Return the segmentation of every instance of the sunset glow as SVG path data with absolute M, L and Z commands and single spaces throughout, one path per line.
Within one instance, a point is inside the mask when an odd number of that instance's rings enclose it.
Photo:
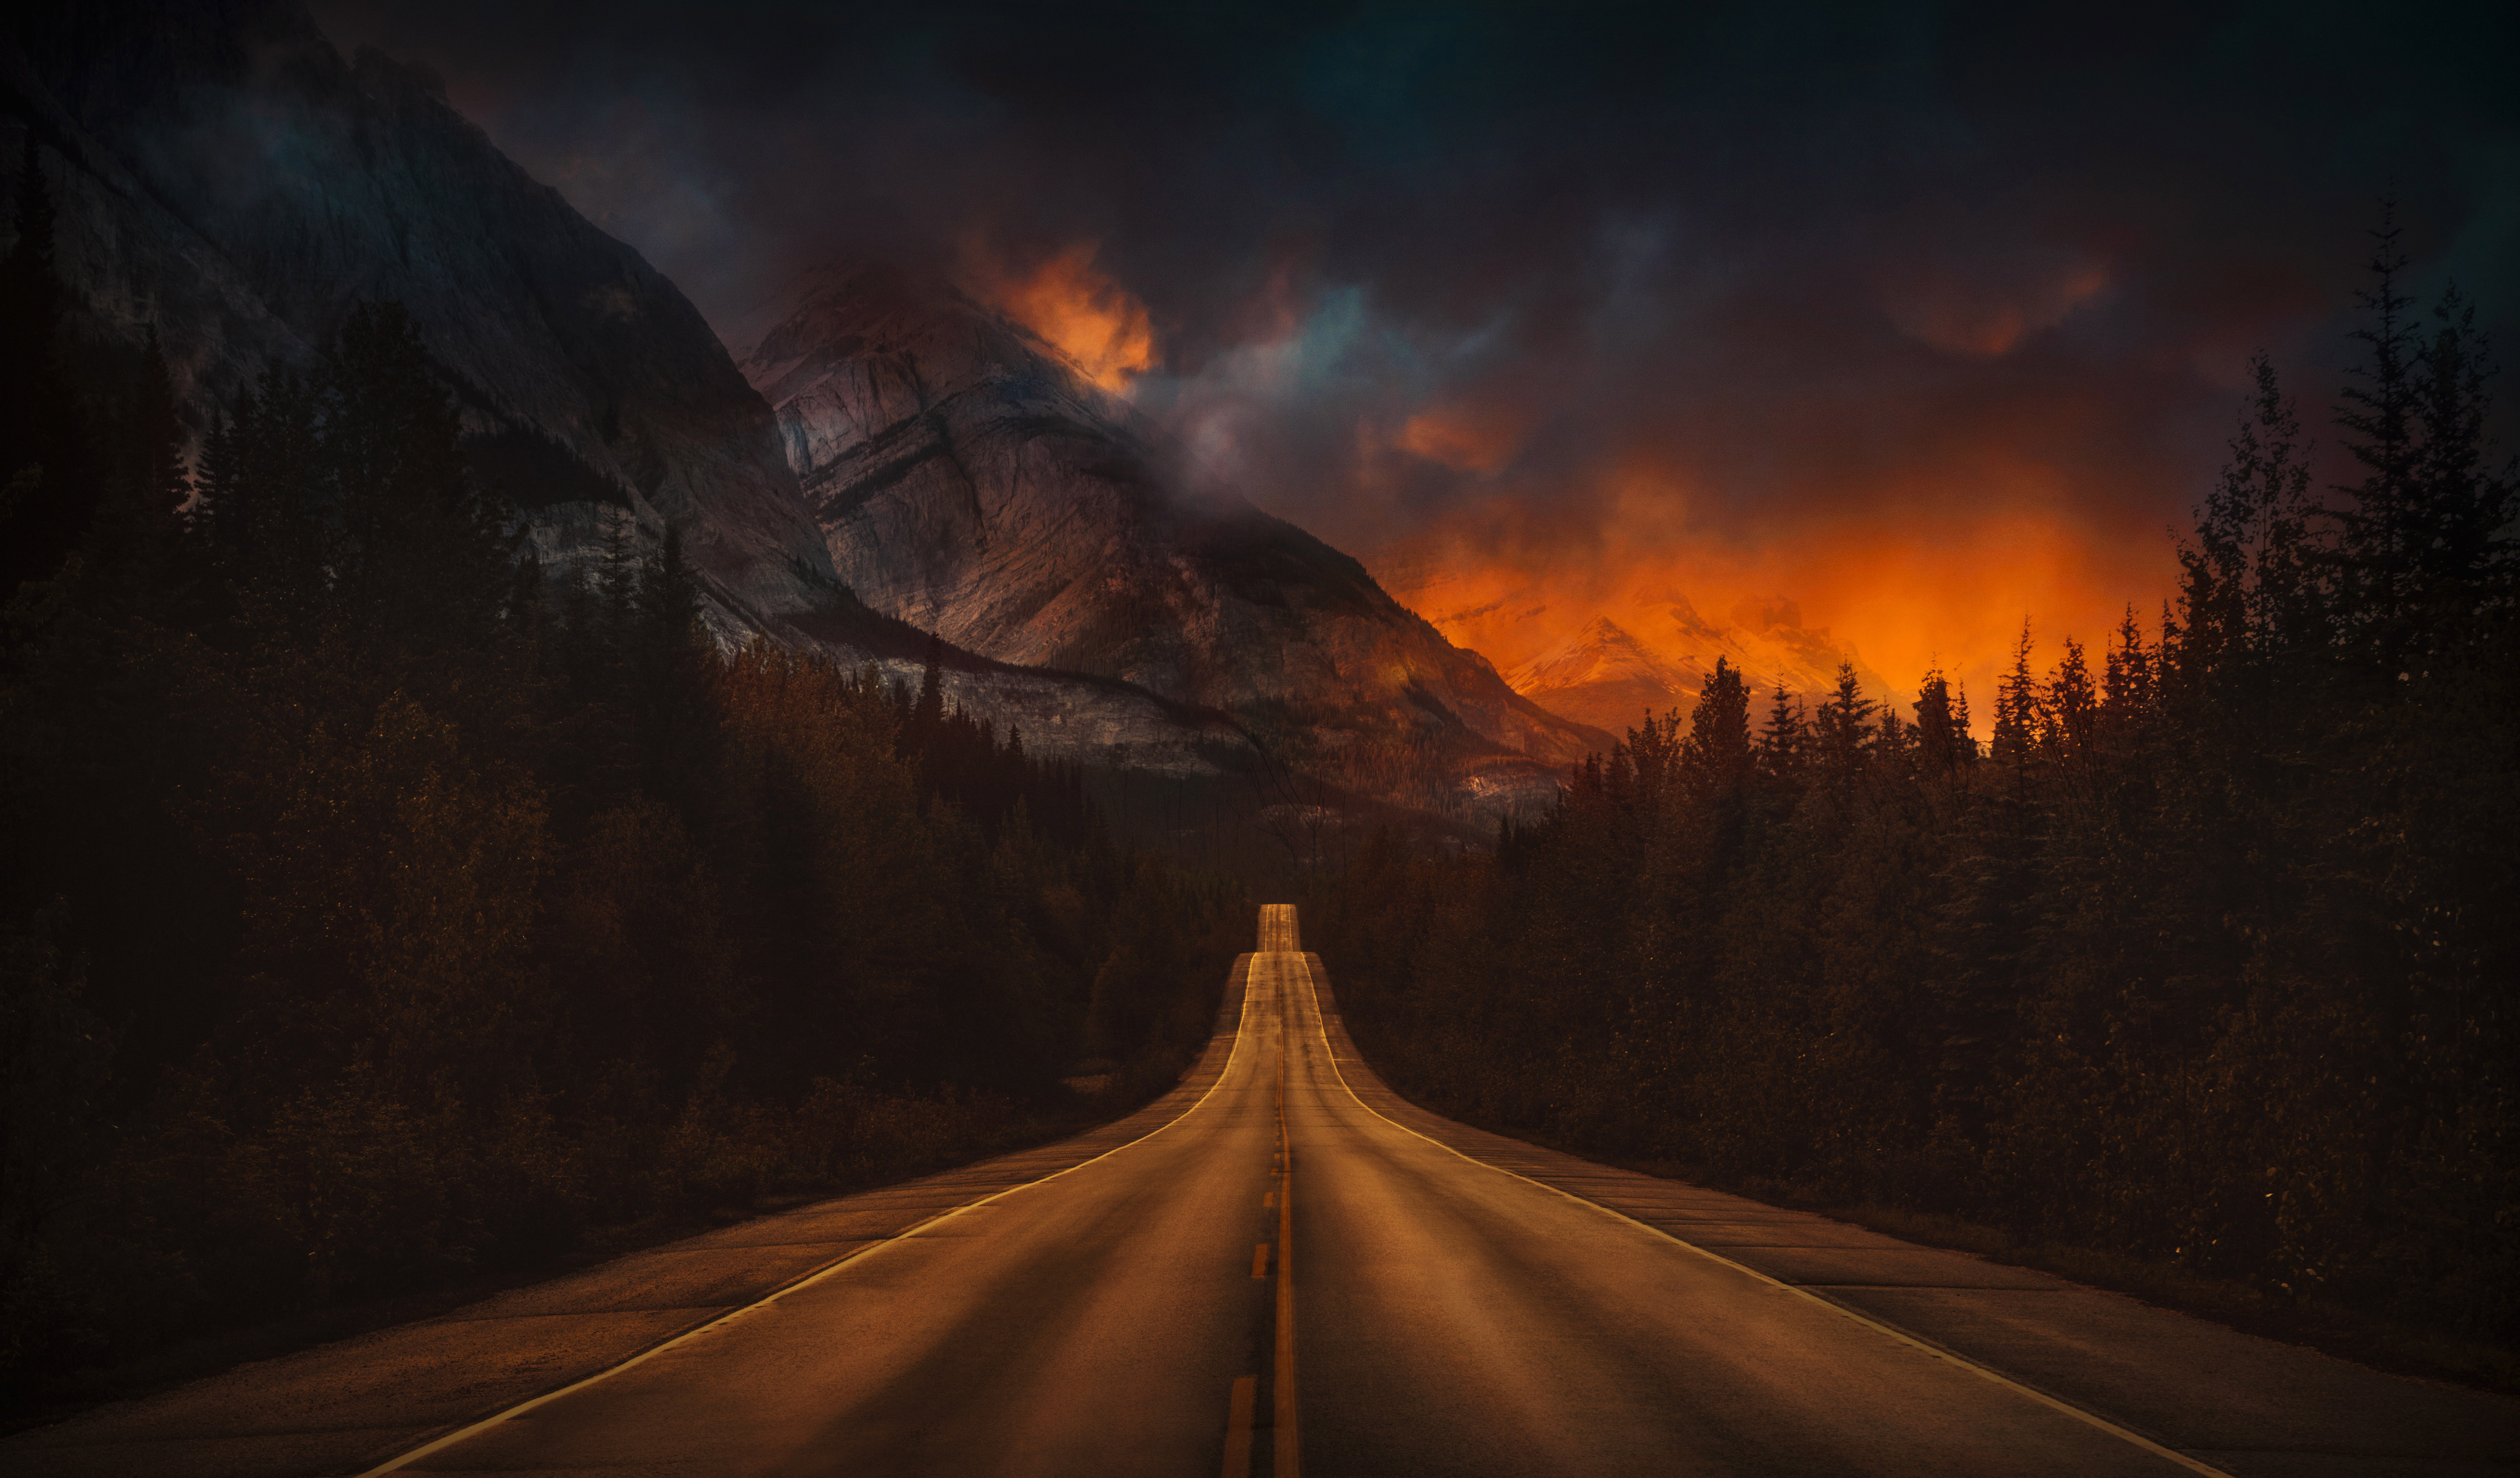
M 1098 243 L 1084 241 L 1065 249 L 1024 275 L 1009 276 L 994 271 L 978 273 L 981 296 L 1049 342 L 1103 389 L 1124 394 L 1137 378 L 1159 365 L 1147 306 L 1095 266 Z
M 1904 708 L 1924 672 L 1937 666 L 1974 694 L 1989 694 L 2025 618 L 2031 622 L 2043 670 L 2069 636 L 2096 651 L 2132 604 L 2150 637 L 2176 567 L 2164 541 L 2117 547 L 2059 515 L 2013 512 L 1927 524 L 1887 516 L 1811 520 L 1752 542 L 1708 538 L 1641 542 L 1608 528 L 1596 560 L 1569 560 L 1544 550 L 1450 541 L 1392 552 L 1374 565 L 1386 585 L 1456 643 L 1482 652 L 1506 672 L 1551 650 L 1603 615 L 1652 645 L 1677 602 L 1710 622 L 1751 634 L 1780 623 L 1824 635 L 1883 680 Z
M 1394 444 L 1420 458 L 1459 470 L 1490 472 L 1506 462 L 1519 445 L 1525 430 L 1520 419 L 1508 414 L 1442 407 L 1416 414 L 1403 425 Z

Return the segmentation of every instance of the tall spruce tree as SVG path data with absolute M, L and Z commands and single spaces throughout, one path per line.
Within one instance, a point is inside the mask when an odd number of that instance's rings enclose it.
M 1748 777 L 1754 762 L 1748 723 L 1748 691 L 1739 672 L 1723 656 L 1705 679 L 1689 719 L 1689 730 L 1681 749 L 1683 768 L 1705 784 L 1717 787 L 1737 787 Z
M 35 130 L 29 128 L 16 186 L 14 244 L 0 262 L 0 603 L 12 597 L 22 582 L 51 577 L 74 549 L 93 519 L 101 494 L 101 477 L 84 414 L 61 359 L 62 290 L 55 263 L 55 212 Z
M 2400 278 L 2407 266 L 2393 201 L 2384 202 L 2381 225 L 2372 233 L 2375 250 L 2366 265 L 2372 284 L 2356 294 L 2366 319 L 2349 336 L 2363 351 L 2341 391 L 2335 422 L 2346 434 L 2345 448 L 2363 474 L 2358 482 L 2335 488 L 2346 500 L 2322 511 L 2340 526 L 2337 554 L 2341 616 L 2347 624 L 2346 637 L 2366 663 L 2385 678 L 2398 671 L 2413 632 L 2415 562 L 2423 532 L 2415 485 L 2420 453 L 2416 329 L 2411 320 L 2412 299 L 2401 290 Z
M 2041 715 L 2039 685 L 2029 662 L 2033 647 L 2031 624 L 2026 617 L 2014 648 L 2011 665 L 1998 681 L 1996 715 L 1990 750 L 1992 760 L 2011 773 L 2016 790 L 2026 789 L 2028 772 L 2036 756 Z
M 1976 755 L 1976 745 L 1968 731 L 1964 697 L 1957 697 L 1952 685 L 1939 667 L 1929 670 L 1921 682 L 1914 707 L 1918 764 L 1929 774 L 1949 773 Z

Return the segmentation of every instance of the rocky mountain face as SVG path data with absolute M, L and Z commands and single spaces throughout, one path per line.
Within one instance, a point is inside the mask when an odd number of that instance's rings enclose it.
M 1521 693 L 1556 711 L 1613 732 L 1635 725 L 1644 713 L 1673 708 L 1680 694 L 1695 694 L 1703 677 L 1652 650 L 1607 617 L 1597 617 L 1574 638 L 1553 650 L 1508 671 L 1507 681 Z
M 579 554 L 625 513 L 650 530 L 678 522 L 728 621 L 739 626 L 820 607 L 833 575 L 777 444 L 772 421 L 698 313 L 672 285 L 511 161 L 449 106 L 433 76 L 368 52 L 345 62 L 293 0 L 126 0 L 38 7 L 18 17 L 0 58 L 10 132 L 0 156 L 14 172 L 31 128 L 59 209 L 57 260 L 74 303 L 73 332 L 91 356 L 134 346 L 154 324 L 197 424 L 271 358 L 303 363 L 359 298 L 400 300 L 463 400 L 474 464 L 531 510 L 548 556 Z
M 1840 664 L 1852 661 L 1865 694 L 1878 701 L 1898 695 L 1853 648 L 1823 627 L 1807 627 L 1795 603 L 1785 599 L 1740 601 L 1724 619 L 1709 618 L 1677 590 L 1614 603 L 1607 611 L 1568 600 L 1539 580 L 1499 573 L 1460 551 L 1419 545 L 1378 550 L 1373 566 L 1381 583 L 1454 641 L 1497 653 L 1506 661 L 1505 677 L 1516 692 L 1566 717 L 1618 734 L 1637 726 L 1647 712 L 1689 711 L 1719 657 L 1745 675 L 1762 708 L 1778 686 L 1814 702 L 1836 686 Z
M 524 508 L 545 563 L 562 566 L 598 557 L 618 537 L 652 541 L 671 520 L 703 575 L 711 626 L 730 645 L 762 633 L 918 682 L 926 637 L 867 610 L 840 582 L 782 448 L 777 422 L 700 315 L 673 285 L 524 172 L 448 105 L 434 77 L 369 52 L 344 61 L 295 0 L 59 0 L 20 12 L 0 29 L 0 185 L 14 198 L 29 133 L 57 209 L 56 267 L 67 288 L 72 368 L 96 385 L 125 384 L 154 327 L 195 431 L 270 360 L 306 364 L 359 298 L 401 301 L 458 395 L 474 469 Z M 1034 747 L 1106 766 L 1211 775 L 1252 747 L 1231 723 L 1122 684 L 1042 674 L 949 648 L 944 678 L 951 698 L 1024 730 Z
M 1736 621 L 1719 626 L 1700 615 L 1687 601 L 1675 598 L 1641 612 L 1643 636 L 1599 615 L 1563 644 L 1506 672 L 1514 690 L 1561 714 L 1619 733 L 1638 724 L 1648 710 L 1688 712 L 1718 659 L 1744 673 L 1761 704 L 1779 686 L 1814 702 L 1836 686 L 1839 664 L 1854 660 L 1866 693 L 1878 700 L 1890 692 L 1880 678 L 1824 631 L 1804 628 L 1791 603 L 1763 603 L 1736 612 Z
M 1192 500 L 1177 493 L 1162 433 L 1028 331 L 940 283 L 882 269 L 836 265 L 809 282 L 742 366 L 776 410 L 781 435 L 836 573 L 872 606 L 992 658 L 1127 681 L 1175 700 L 1227 713 L 1291 765 L 1375 796 L 1448 805 L 1553 786 L 1555 772 L 1607 740 L 1516 694 L 1482 656 L 1457 647 L 1384 592 L 1356 560 L 1238 498 Z

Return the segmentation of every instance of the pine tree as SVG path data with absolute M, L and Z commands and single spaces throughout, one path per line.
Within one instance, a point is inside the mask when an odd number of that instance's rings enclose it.
M 1808 730 L 1800 702 L 1780 683 L 1775 688 L 1771 710 L 1757 744 L 1758 764 L 1770 779 L 1780 784 L 1794 784 L 1800 779 L 1809 747 Z
M 2104 745 L 2119 754 L 2130 754 L 2141 746 L 2151 732 L 2154 718 L 2156 682 L 2155 653 L 2147 648 L 2130 603 L 2105 656 L 2100 690 L 2098 730 Z
M 928 641 L 920 689 L 911 712 L 910 723 L 914 738 L 923 745 L 940 732 L 944 718 L 944 703 L 942 686 L 943 647 L 940 638 L 931 634 Z
M 1915 737 L 1918 764 L 1929 774 L 1949 773 L 1976 755 L 1975 743 L 1968 732 L 1964 696 L 1957 699 L 1951 684 L 1938 667 L 1927 672 L 1920 685 L 1915 705 Z
M 1895 779 L 1913 779 L 1917 760 L 1918 740 L 1916 726 L 1901 719 L 1895 707 L 1884 704 L 1872 743 L 1873 754 L 1877 766 L 1887 775 Z
M 91 524 L 101 494 L 101 478 L 87 425 L 60 358 L 61 286 L 55 263 L 55 213 L 34 129 L 28 128 L 16 189 L 16 241 L 0 265 L 0 487 L 6 488 L 6 506 L 0 506 L 0 603 L 12 598 L 22 581 L 46 579 L 59 569 Z
M 1747 777 L 1754 763 L 1747 717 L 1748 691 L 1738 670 L 1733 668 L 1722 655 L 1705 680 L 1689 720 L 1689 732 L 1681 748 L 1682 766 L 1690 777 L 1710 786 L 1735 786 Z
M 2036 752 L 2041 718 L 2039 686 L 2029 660 L 2033 646 L 2030 623 L 2026 618 L 2014 650 L 2012 666 L 1998 683 L 1998 706 L 1991 745 L 1991 759 L 2013 772 L 2017 789 L 2026 787 L 2028 771 Z
M 1866 756 L 1870 739 L 1870 716 L 1877 704 L 1862 696 L 1859 679 L 1852 661 L 1841 661 L 1833 694 L 1821 706 L 1814 718 L 1814 744 L 1823 763 L 1832 773 L 1841 776 L 1854 774 Z
M 324 357 L 321 376 L 324 463 L 343 538 L 338 580 L 374 641 L 389 651 L 477 649 L 498 630 L 521 533 L 479 488 L 459 452 L 460 424 L 455 404 L 408 313 L 395 303 L 356 303 Z
M 169 371 L 154 325 L 146 334 L 137 388 L 126 413 L 116 418 L 112 442 L 115 455 L 105 498 L 83 543 L 92 576 L 109 583 L 116 605 L 166 615 L 157 607 L 177 598 L 179 540 L 184 530 L 182 515 L 195 488 L 182 453 L 184 433 Z
M 654 553 L 642 569 L 635 591 L 629 674 L 635 710 L 634 742 L 645 791 L 672 803 L 688 825 L 698 824 L 705 777 L 717 762 L 719 736 L 709 693 L 709 666 L 713 649 L 701 616 L 701 585 L 686 555 L 680 527 L 668 521 Z
M 2473 640 L 2479 613 L 2505 609 L 2513 595 L 2515 570 L 2520 564 L 2509 529 L 2520 513 L 2520 463 L 2509 463 L 2498 473 L 2486 465 L 2493 367 L 2489 345 L 2474 324 L 2474 307 L 2452 286 L 2434 311 L 2437 328 L 2423 347 L 2414 372 L 2418 447 L 2409 475 L 2409 521 L 2416 546 L 2414 605 L 2423 623 L 2422 645 L 2433 650 Z
M 2393 200 L 2385 202 L 2373 256 L 2366 265 L 2373 285 L 2356 294 L 2367 320 L 2349 336 L 2362 346 L 2364 358 L 2352 369 L 2334 420 L 2347 434 L 2346 450 L 2364 471 L 2361 482 L 2334 489 L 2347 495 L 2349 504 L 2321 511 L 2340 525 L 2338 559 L 2343 617 L 2350 639 L 2384 676 L 2396 672 L 2410 638 L 2416 547 L 2423 534 L 2415 488 L 2419 459 L 2418 345 L 2408 312 L 2413 301 L 2398 288 L 2406 264 Z
M 2079 762 L 2089 755 L 2097 724 L 2098 702 L 2081 644 L 2069 637 L 2064 640 L 2064 654 L 2047 685 L 2045 700 L 2040 705 L 2040 745 L 2048 757 L 2059 762 Z

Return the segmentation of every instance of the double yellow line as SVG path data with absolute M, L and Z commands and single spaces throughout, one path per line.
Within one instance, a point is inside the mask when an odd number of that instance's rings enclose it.
M 1281 1035 L 1277 1101 L 1281 1168 L 1278 1187 L 1279 1231 L 1278 1235 L 1273 1395 L 1273 1450 L 1275 1478 L 1296 1478 L 1300 1471 L 1295 1360 L 1291 1235 L 1292 1157 L 1285 1104 L 1288 1048 L 1292 1038 L 1290 993 L 1284 987 L 1284 970 L 1280 971 Z
M 1277 968 L 1281 1036 L 1275 1096 L 1279 1144 L 1278 1168 L 1272 1197 L 1278 1211 L 1271 1431 L 1274 1478 L 1300 1478 L 1300 1451 L 1294 1343 L 1294 1299 L 1292 1279 L 1291 1142 L 1285 1107 L 1289 1046 L 1293 1039 L 1291 992 L 1287 990 L 1283 965 Z M 1256 1376 L 1240 1376 L 1232 1385 L 1223 1478 L 1249 1478 L 1256 1398 Z M 1282 923 L 1271 919 L 1262 943 L 1282 944 Z M 1255 1254 L 1254 1276 L 1261 1276 L 1269 1251 L 1265 1243 Z

